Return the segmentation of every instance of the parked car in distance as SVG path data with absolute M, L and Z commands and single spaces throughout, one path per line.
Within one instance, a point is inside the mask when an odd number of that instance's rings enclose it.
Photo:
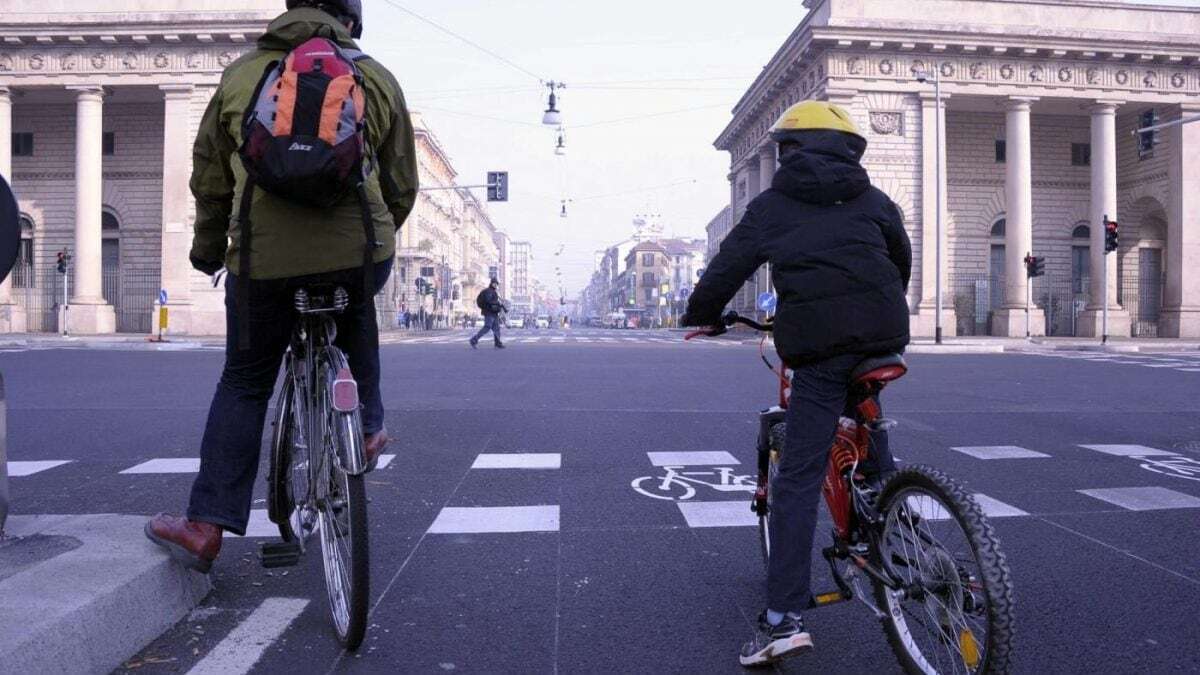
M 550 328 L 550 320 L 548 316 L 539 316 L 536 320 L 536 325 L 538 329 L 545 328 Z

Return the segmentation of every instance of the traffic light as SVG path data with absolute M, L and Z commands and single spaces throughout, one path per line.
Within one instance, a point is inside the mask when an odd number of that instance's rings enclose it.
M 57 257 L 56 268 L 58 273 L 65 275 L 67 272 L 67 266 L 71 256 L 64 250 L 57 252 Z
M 1160 142 L 1156 131 L 1147 131 L 1138 135 L 1138 146 L 1139 158 L 1143 159 L 1153 154 L 1154 148 Z M 1139 129 L 1151 127 L 1155 126 L 1159 124 L 1159 118 L 1157 112 L 1153 109 L 1149 109 L 1142 112 L 1139 117 Z
M 508 172 L 488 172 L 487 177 L 487 201 L 492 202 L 504 202 L 508 201 Z
M 1118 250 L 1119 246 L 1119 225 L 1117 221 L 1111 221 L 1106 216 L 1104 220 L 1105 236 L 1105 254 L 1110 253 Z
M 1045 258 L 1034 256 L 1030 254 L 1023 259 L 1026 266 L 1028 278 L 1035 278 L 1045 275 Z

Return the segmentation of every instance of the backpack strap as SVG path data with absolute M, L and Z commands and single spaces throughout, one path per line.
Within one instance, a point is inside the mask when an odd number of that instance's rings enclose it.
M 374 307 L 375 284 L 374 265 L 373 259 L 375 250 L 380 246 L 375 235 L 374 221 L 364 183 L 360 182 L 357 186 L 357 195 L 360 205 L 366 243 L 364 248 L 363 271 L 363 303 L 371 303 L 370 307 Z
M 254 185 L 253 179 L 248 176 L 243 191 L 238 216 L 238 222 L 240 230 L 239 253 L 239 273 L 236 280 L 236 301 L 238 309 L 239 350 L 246 351 L 251 348 L 250 333 L 251 326 L 250 315 L 250 286 L 251 282 L 250 267 L 251 227 L 250 215 Z

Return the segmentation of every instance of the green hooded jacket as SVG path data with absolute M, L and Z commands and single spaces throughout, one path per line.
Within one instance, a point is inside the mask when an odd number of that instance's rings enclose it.
M 240 234 L 235 205 L 239 205 L 247 175 L 236 152 L 242 141 L 242 117 L 268 64 L 281 58 L 291 49 L 318 34 L 344 47 L 358 49 L 347 30 L 326 12 L 310 8 L 298 8 L 278 17 L 258 41 L 257 49 L 238 59 L 225 70 L 220 84 L 203 117 L 193 151 L 193 170 L 190 186 L 197 205 L 191 258 L 210 264 L 223 260 L 229 271 L 237 275 Z M 365 242 L 361 207 L 353 193 L 332 209 L 320 209 L 298 204 L 256 189 L 251 200 L 251 278 L 278 279 L 361 267 Z M 368 59 L 357 63 L 365 78 L 368 145 L 377 161 L 365 184 L 380 246 L 373 259 L 380 262 L 395 256 L 396 232 L 414 207 L 418 181 L 414 133 L 401 88 L 389 71 L 376 61 Z

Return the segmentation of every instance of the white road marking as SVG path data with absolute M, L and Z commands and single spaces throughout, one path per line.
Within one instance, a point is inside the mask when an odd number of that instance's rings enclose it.
M 990 518 L 1028 516 L 1030 513 L 981 493 L 975 493 L 975 498 L 981 507 L 985 515 Z M 937 502 L 928 498 L 922 498 L 908 497 L 909 506 L 927 520 L 947 520 L 952 516 Z
M 71 463 L 73 460 L 52 460 L 48 461 L 12 461 L 8 462 L 8 475 L 11 477 L 20 477 L 33 475 L 53 468 Z
M 1166 451 L 1139 445 L 1102 445 L 1080 445 L 1080 447 L 1110 455 L 1127 457 L 1132 456 L 1176 456 L 1177 453 Z
M 1128 510 L 1137 511 L 1194 508 L 1200 508 L 1200 498 L 1161 487 L 1131 487 L 1129 488 L 1115 488 L 1078 490 L 1079 493 L 1107 502 Z
M 264 538 L 275 538 L 280 537 L 279 526 L 269 520 L 268 511 L 265 509 L 252 509 L 250 513 L 246 531 L 245 537 Z
M 392 454 L 382 454 L 379 458 L 377 465 L 377 469 L 384 469 L 388 467 L 396 457 L 398 455 Z
M 561 453 L 502 453 L 500 454 L 479 454 L 471 468 L 477 469 L 561 469 Z
M 1016 446 L 963 446 L 950 448 L 954 451 L 984 460 L 1030 458 L 1048 458 L 1050 455 Z
M 248 673 L 261 658 L 266 651 L 304 610 L 310 601 L 306 599 L 288 598 L 267 598 L 189 671 L 189 675 L 228 675 Z
M 1181 372 L 1200 372 L 1200 368 L 1177 368 L 1176 370 L 1180 371 Z
M 758 517 L 750 508 L 749 503 L 743 499 L 735 501 L 699 502 L 676 502 L 689 527 L 694 528 L 757 526 Z
M 428 532 L 434 534 L 504 533 L 537 532 L 557 532 L 559 528 L 559 505 L 543 505 L 541 506 L 495 507 L 445 507 L 438 515 Z
M 156 458 L 118 472 L 122 474 L 182 474 L 197 473 L 200 468 L 200 458 Z
M 652 464 L 657 467 L 668 466 L 730 466 L 740 464 L 738 460 L 726 451 L 694 451 L 690 452 L 648 452 L 647 454 Z

